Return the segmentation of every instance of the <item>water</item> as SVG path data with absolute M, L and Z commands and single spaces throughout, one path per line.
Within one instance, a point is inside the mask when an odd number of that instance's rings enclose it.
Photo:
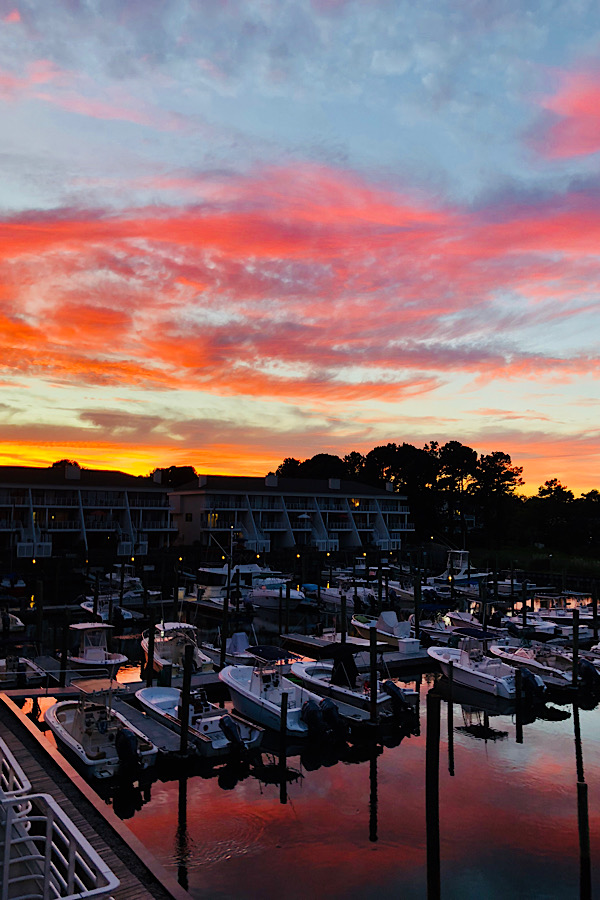
M 113 804 L 130 829 L 197 900 L 296 898 L 434 898 L 469 900 L 512 898 L 573 898 L 598 893 L 600 841 L 598 802 L 600 795 L 600 708 L 574 710 L 572 705 L 549 702 L 542 718 L 524 722 L 522 744 L 513 708 L 486 703 L 489 715 L 455 701 L 449 743 L 448 702 L 428 703 L 427 692 L 439 693 L 438 676 L 428 675 L 420 686 L 419 727 L 394 746 L 341 747 L 341 752 L 322 755 L 290 749 L 285 790 L 281 787 L 276 755 L 262 751 L 263 768 L 251 767 L 237 773 L 223 766 L 181 778 L 173 766 L 158 772 L 159 778 L 140 790 L 136 785 L 118 789 Z M 590 865 L 585 862 L 586 818 L 589 825 Z M 431 741 L 439 708 L 439 745 Z M 435 772 L 439 771 L 439 817 L 437 813 Z M 584 877 L 589 867 L 591 884 L 588 891 Z M 473 703 L 474 695 L 462 695 L 461 701 Z M 579 721 L 580 741 L 575 740 Z

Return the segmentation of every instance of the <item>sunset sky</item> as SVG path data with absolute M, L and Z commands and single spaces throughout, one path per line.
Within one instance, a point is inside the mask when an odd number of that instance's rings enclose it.
M 555 476 L 577 494 L 600 486 L 600 4 L 595 0 L 419 0 L 29 0 L 0 2 L 0 385 L 0 464 L 46 465 L 67 455 L 86 465 L 146 474 L 156 466 L 192 465 L 200 472 L 265 475 L 285 458 L 368 451 L 378 444 L 458 440 L 485 454 L 501 449 L 523 468 L 528 493 Z

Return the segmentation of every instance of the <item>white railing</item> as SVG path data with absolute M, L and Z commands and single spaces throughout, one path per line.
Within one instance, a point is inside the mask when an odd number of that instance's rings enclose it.
M 0 872 L 1 897 L 5 900 L 20 900 L 25 897 L 34 900 L 69 900 L 105 897 L 119 886 L 119 880 L 51 796 L 43 794 L 31 794 L 26 796 L 31 808 L 24 815 L 22 804 L 23 798 L 5 799 L 0 802 L 0 834 L 3 838 Z
M 31 791 L 31 784 L 14 756 L 4 741 L 0 738 L 0 801 L 13 799 L 23 794 Z

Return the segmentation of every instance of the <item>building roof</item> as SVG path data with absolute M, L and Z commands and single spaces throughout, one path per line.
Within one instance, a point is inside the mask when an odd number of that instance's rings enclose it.
M 243 493 L 305 494 L 367 496 L 391 497 L 400 498 L 399 493 L 363 483 L 334 478 L 328 479 L 291 478 L 270 475 L 266 477 L 215 475 L 200 475 L 198 480 L 178 487 L 169 493 L 182 493 L 216 491 Z
M 50 467 L 0 466 L 0 484 L 29 487 L 34 486 L 57 486 L 75 489 L 82 487 L 87 488 L 101 488 L 106 489 L 123 488 L 159 491 L 165 493 L 165 487 L 156 483 L 149 477 L 135 476 L 115 470 L 101 470 L 81 468 L 70 466 Z

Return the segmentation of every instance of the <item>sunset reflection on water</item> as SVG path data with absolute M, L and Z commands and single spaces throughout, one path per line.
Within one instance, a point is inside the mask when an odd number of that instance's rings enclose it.
M 285 799 L 282 794 L 276 765 L 235 772 L 224 767 L 178 780 L 167 771 L 149 787 L 149 800 L 125 822 L 167 869 L 172 870 L 194 898 L 302 898 L 307 896 L 343 898 L 388 897 L 419 898 L 427 896 L 428 866 L 432 867 L 432 846 L 428 857 L 425 801 L 427 713 L 425 698 L 435 681 L 429 676 L 421 686 L 420 733 L 405 735 L 398 745 L 343 749 L 342 760 L 303 751 L 289 756 Z M 518 744 L 515 714 L 490 715 L 453 703 L 453 776 L 450 772 L 447 702 L 440 702 L 439 787 L 439 867 L 442 898 L 571 898 L 579 895 L 580 855 L 573 707 L 548 705 L 563 721 L 538 718 L 523 725 L 523 743 Z M 594 866 L 600 847 L 598 824 L 599 767 L 598 708 L 579 711 L 584 777 L 588 793 L 592 887 L 600 887 Z M 277 761 L 263 751 L 263 764 Z

